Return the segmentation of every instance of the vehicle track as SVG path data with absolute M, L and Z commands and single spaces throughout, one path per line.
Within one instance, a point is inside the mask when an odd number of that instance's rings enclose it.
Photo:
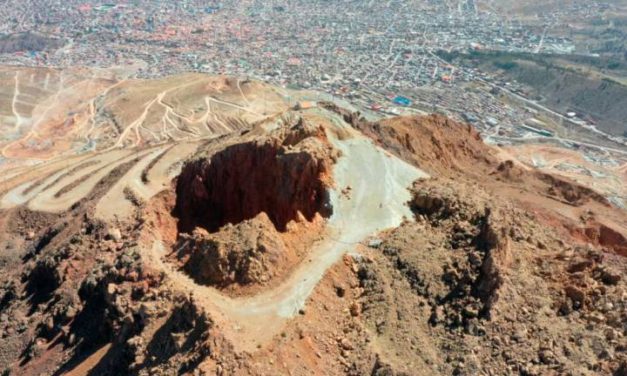
M 111 159 L 105 159 L 105 156 L 100 155 L 105 164 L 99 164 L 96 168 L 83 170 L 81 176 L 74 176 L 63 179 L 48 190 L 41 192 L 28 203 L 28 209 L 47 212 L 61 212 L 68 209 L 74 204 L 89 194 L 99 181 L 120 165 L 147 154 L 150 150 L 134 153 L 129 150 L 119 150 L 105 154 Z

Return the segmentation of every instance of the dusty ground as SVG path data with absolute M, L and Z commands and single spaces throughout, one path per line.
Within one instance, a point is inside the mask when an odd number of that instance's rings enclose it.
M 534 167 L 546 172 L 567 177 L 604 195 L 613 199 L 616 204 L 627 207 L 627 159 L 620 160 L 610 163 L 613 159 L 607 158 L 601 153 L 597 153 L 596 160 L 589 160 L 584 158 L 581 153 L 572 150 L 546 145 L 520 145 L 505 148 L 505 152 L 509 154 L 511 158 L 519 161 L 530 167 Z
M 472 127 L 438 116 L 395 118 L 372 124 L 327 102 L 308 110 L 290 110 L 275 89 L 268 91 L 258 84 L 208 78 L 186 82 L 192 87 L 212 84 L 224 103 L 211 103 L 246 129 L 158 143 L 142 143 L 153 117 L 182 117 L 203 123 L 210 105 L 198 111 L 204 99 L 165 80 L 128 88 L 167 115 L 148 107 L 134 107 L 118 137 L 110 141 L 121 146 L 42 163 L 33 168 L 10 167 L 0 182 L 0 337 L 0 369 L 11 375 L 69 374 L 74 375 L 164 374 L 279 375 L 624 375 L 627 370 L 627 272 L 627 216 L 602 195 L 565 177 L 531 168 L 484 144 Z M 266 108 L 258 99 L 277 95 L 276 107 Z
M 287 109 L 286 102 L 281 92 L 261 83 L 229 78 L 192 74 L 169 77 L 159 80 L 134 80 L 126 78 L 114 69 L 107 70 L 73 69 L 61 70 L 33 68 L 0 67 L 0 122 L 3 126 L 0 139 L 1 156 L 10 164 L 22 160 L 49 160 L 59 156 L 118 147 L 147 146 L 168 142 L 218 136 L 248 128 L 250 124 Z

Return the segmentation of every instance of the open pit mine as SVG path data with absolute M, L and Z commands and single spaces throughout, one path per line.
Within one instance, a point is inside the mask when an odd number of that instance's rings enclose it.
M 154 80 L 120 80 L 104 71 L 2 68 L 0 98 L 0 367 L 2 375 L 627 375 L 627 214 L 601 194 L 561 176 L 535 170 L 484 142 L 472 127 L 437 115 L 366 119 L 356 109 L 313 92 L 287 90 L 251 80 L 193 74 Z

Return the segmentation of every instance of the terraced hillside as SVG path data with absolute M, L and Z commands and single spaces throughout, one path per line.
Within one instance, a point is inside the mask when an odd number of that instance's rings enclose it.
M 63 70 L 5 67 L 0 69 L 0 121 L 3 125 L 0 146 L 4 159 L 51 159 L 59 155 L 69 155 L 90 151 L 98 151 L 127 146 L 149 146 L 165 142 L 212 137 L 247 128 L 254 122 L 287 108 L 284 96 L 278 91 L 257 83 L 235 79 L 218 78 L 191 74 L 150 81 L 120 79 L 113 70 L 99 71 L 84 69 Z

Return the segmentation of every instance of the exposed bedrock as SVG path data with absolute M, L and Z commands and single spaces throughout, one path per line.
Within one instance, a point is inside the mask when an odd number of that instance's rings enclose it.
M 176 189 L 177 198 L 174 213 L 179 219 L 179 232 L 190 232 L 196 227 L 202 227 L 213 233 L 227 223 L 235 224 L 255 217 L 262 212 L 266 213 L 278 231 L 284 231 L 288 222 L 298 219 L 298 211 L 308 220 L 312 220 L 316 213 L 326 216 L 332 214 L 325 179 L 329 170 L 329 163 L 312 147 L 293 148 L 284 141 L 273 138 L 263 142 L 253 141 L 230 146 L 208 159 L 197 159 L 187 164 L 178 178 Z M 306 139 L 300 143 L 311 144 L 316 140 Z
M 318 217 L 328 217 L 332 211 L 328 193 L 330 168 L 338 153 L 327 142 L 325 131 L 299 121 L 293 127 L 276 130 L 271 136 L 232 145 L 212 155 L 201 156 L 185 165 L 177 181 L 174 217 L 178 218 L 178 233 L 175 253 L 183 269 L 198 283 L 222 287 L 231 285 L 264 284 L 283 273 L 304 254 L 292 248 L 288 239 L 298 236 L 303 242 L 313 227 L 304 224 Z M 294 226 L 306 225 L 295 233 L 295 227 L 287 225 L 293 221 Z

